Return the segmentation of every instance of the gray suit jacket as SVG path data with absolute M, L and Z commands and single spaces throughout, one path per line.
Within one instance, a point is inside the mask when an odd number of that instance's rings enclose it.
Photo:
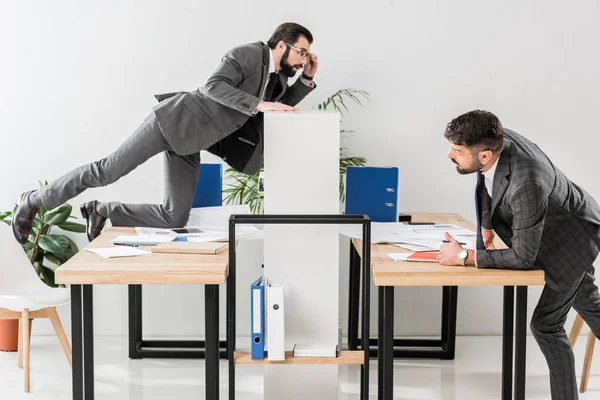
M 547 284 L 556 291 L 566 290 L 574 284 L 594 262 L 600 250 L 600 207 L 590 194 L 569 180 L 534 143 L 513 131 L 504 128 L 504 148 L 499 158 L 494 178 L 492 196 L 483 206 L 482 227 L 494 230 L 509 248 L 498 250 L 477 250 L 477 264 L 479 268 L 495 268 L 528 269 L 538 266 L 545 271 Z
M 186 155 L 208 149 L 236 132 L 241 139 L 233 141 L 235 148 L 226 151 L 240 153 L 241 165 L 235 165 L 236 169 L 252 174 L 258 172 L 262 163 L 262 124 L 251 124 L 258 127 L 257 133 L 252 129 L 242 129 L 253 113 L 260 100 L 261 93 L 266 84 L 270 58 L 268 45 L 261 42 L 256 42 L 235 47 L 224 55 L 219 66 L 203 87 L 191 92 L 179 92 L 156 95 L 160 103 L 153 109 L 165 138 L 177 154 Z M 299 102 L 317 86 L 309 87 L 298 79 L 294 85 L 288 87 L 287 78 L 280 74 L 272 100 L 293 106 Z M 249 170 L 243 164 L 252 158 L 261 160 Z M 244 137 L 249 136 L 248 132 L 258 134 L 258 138 Z M 260 153 L 261 157 L 256 157 Z

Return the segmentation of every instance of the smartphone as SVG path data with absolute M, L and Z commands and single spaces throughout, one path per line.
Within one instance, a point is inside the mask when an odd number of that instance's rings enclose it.
M 435 225 L 435 223 L 433 222 L 428 222 L 422 221 L 424 222 L 416 221 L 411 221 L 407 223 L 410 225 Z
M 170 230 L 174 232 L 174 233 L 181 234 L 201 233 L 204 232 L 197 228 L 175 228 Z

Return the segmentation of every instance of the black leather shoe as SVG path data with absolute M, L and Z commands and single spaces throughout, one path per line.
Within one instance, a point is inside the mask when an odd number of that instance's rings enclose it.
M 93 201 L 82 204 L 80 208 L 82 216 L 86 219 L 86 231 L 88 239 L 91 242 L 100 235 L 103 228 L 105 224 L 107 218 L 100 215 L 97 211 L 97 201 Z
M 27 242 L 32 228 L 33 223 L 39 207 L 33 206 L 29 203 L 29 195 L 34 191 L 30 191 L 22 194 L 15 210 L 12 216 L 12 230 L 15 238 L 19 243 L 24 244 Z

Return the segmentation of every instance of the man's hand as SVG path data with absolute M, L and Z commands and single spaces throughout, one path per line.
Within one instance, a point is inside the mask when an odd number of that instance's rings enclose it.
M 318 58 L 315 54 L 311 54 L 310 57 L 304 65 L 303 73 L 308 76 L 310 77 L 314 77 L 317 71 L 318 67 Z
M 494 239 L 495 235 L 493 230 L 489 230 L 482 228 L 481 229 L 482 238 L 485 246 L 486 251 L 487 250 L 494 250 L 495 248 Z
M 447 241 L 448 239 L 448 243 L 443 243 L 440 248 L 440 251 L 437 258 L 438 258 L 440 264 L 452 266 L 453 265 L 461 265 L 458 256 L 459 252 L 463 249 L 459 242 L 446 232 L 445 235 Z
M 271 111 L 299 111 L 299 109 L 288 105 L 276 102 L 271 102 L 259 101 L 261 102 L 257 105 L 256 110 L 260 112 Z

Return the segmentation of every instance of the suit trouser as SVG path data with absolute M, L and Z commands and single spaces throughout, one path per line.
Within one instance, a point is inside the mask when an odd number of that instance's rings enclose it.
M 569 310 L 572 306 L 585 321 L 596 337 L 600 339 L 600 296 L 598 288 L 594 282 L 594 266 L 590 268 L 570 289 L 563 292 L 555 292 L 547 284 L 544 288 L 533 315 L 531 323 L 531 330 L 546 359 L 549 369 L 552 400 L 573 400 L 578 398 L 574 356 L 564 327 Z
M 158 153 L 164 152 L 164 200 L 162 205 L 146 204 L 125 204 L 118 202 L 107 202 L 107 213 L 114 226 L 146 226 L 163 228 L 184 226 L 188 220 L 196 189 L 199 173 L 200 153 L 183 156 L 175 154 L 162 133 L 155 115 L 151 113 L 134 133 L 114 152 L 105 158 L 76 168 L 45 186 L 39 193 L 41 203 L 48 209 L 54 208 L 78 195 L 86 189 L 106 186 L 118 180 Z

